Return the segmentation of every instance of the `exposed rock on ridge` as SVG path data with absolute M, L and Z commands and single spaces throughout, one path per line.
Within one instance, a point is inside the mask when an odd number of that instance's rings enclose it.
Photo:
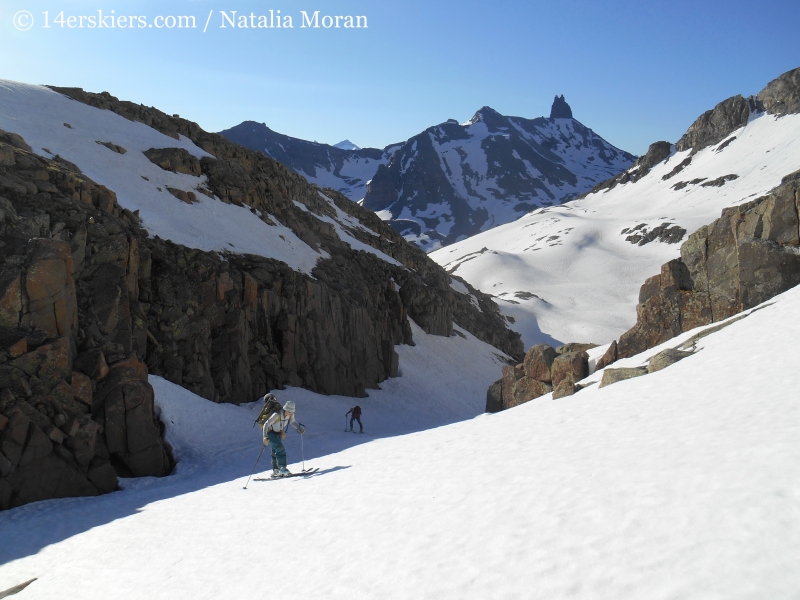
M 590 191 L 579 196 L 576 198 L 583 198 L 591 194 L 606 190 L 610 190 L 620 184 L 637 181 L 649 173 L 654 166 L 671 156 L 673 151 L 673 145 L 663 140 L 650 145 L 646 154 L 638 159 L 631 167 L 622 173 L 612 178 L 602 182 L 593 187 Z
M 787 72 L 769 83 L 756 97 L 743 98 L 740 94 L 729 98 L 720 103 L 712 109 L 705 112 L 691 125 L 674 147 L 679 151 L 691 150 L 692 155 L 706 147 L 719 143 L 734 131 L 746 125 L 752 113 L 758 111 L 765 111 L 769 114 L 780 115 L 800 113 L 800 67 Z M 635 182 L 645 176 L 655 165 L 668 158 L 672 153 L 671 146 L 668 142 L 660 141 L 650 146 L 646 155 L 624 172 L 598 184 L 590 191 L 578 197 L 584 197 L 590 194 L 611 189 L 620 184 Z M 716 150 L 721 151 L 730 140 Z M 691 162 L 691 154 L 687 160 Z
M 573 114 L 569 104 L 565 101 L 563 93 L 561 96 L 555 96 L 551 109 L 550 117 L 551 119 L 560 118 L 573 118 Z
M 757 99 L 760 106 L 770 114 L 782 115 L 800 113 L 800 67 L 783 74 L 771 82 L 758 94 Z

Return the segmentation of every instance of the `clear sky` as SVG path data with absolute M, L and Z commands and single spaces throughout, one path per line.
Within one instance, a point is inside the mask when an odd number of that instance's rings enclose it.
M 548 116 L 554 94 L 564 94 L 576 118 L 619 147 L 639 155 L 656 140 L 676 141 L 698 115 L 733 94 L 755 94 L 774 77 L 800 65 L 800 3 L 796 0 L 728 1 L 466 0 L 3 0 L 0 4 L 0 78 L 102 91 L 197 121 L 205 130 L 218 131 L 252 119 L 288 135 L 332 144 L 347 138 L 362 147 L 381 147 L 403 140 L 451 117 L 463 123 L 485 104 L 504 114 L 527 117 Z M 295 28 L 247 29 L 222 25 L 222 10 L 230 16 L 269 15 L 269 9 L 291 17 Z M 367 16 L 368 29 L 302 28 L 302 10 L 309 14 Z M 124 28 L 91 28 L 88 16 L 109 15 L 146 18 L 123 21 Z M 170 24 L 168 17 L 195 16 L 196 29 L 149 26 Z

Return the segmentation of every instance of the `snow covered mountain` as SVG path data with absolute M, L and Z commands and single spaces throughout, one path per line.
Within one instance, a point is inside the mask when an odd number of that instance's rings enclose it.
M 793 70 L 773 81 L 755 98 L 732 97 L 698 118 L 678 143 L 657 142 L 631 168 L 582 197 L 561 205 L 536 210 L 516 221 L 488 231 L 430 254 L 435 261 L 495 298 L 513 328 L 522 334 L 526 348 L 542 341 L 553 345 L 573 341 L 607 343 L 635 324 L 639 289 L 648 277 L 659 272 L 662 264 L 679 256 L 680 243 L 701 226 L 711 223 L 725 207 L 734 206 L 764 195 L 800 166 L 800 70 Z
M 260 150 L 308 178 L 311 182 L 336 189 L 374 211 L 405 237 L 427 251 L 446 245 L 519 218 L 523 214 L 538 207 L 556 205 L 582 193 L 628 167 L 634 160 L 633 156 L 614 147 L 572 117 L 571 109 L 561 95 L 554 101 L 550 118 L 529 119 L 504 116 L 489 107 L 483 107 L 466 123 L 460 124 L 453 119 L 432 127 L 402 143 L 389 146 L 382 151 L 371 149 L 343 152 L 331 147 L 292 139 L 273 132 L 264 125 L 248 122 L 222 132 L 226 137 L 249 148 Z

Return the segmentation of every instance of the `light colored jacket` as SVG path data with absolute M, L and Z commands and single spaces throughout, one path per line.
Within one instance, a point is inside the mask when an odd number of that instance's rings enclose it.
M 262 428 L 263 435 L 266 437 L 269 430 L 271 430 L 278 433 L 287 430 L 290 423 L 299 433 L 300 429 L 300 425 L 295 421 L 294 414 L 285 412 L 283 409 L 279 409 L 267 419 Z

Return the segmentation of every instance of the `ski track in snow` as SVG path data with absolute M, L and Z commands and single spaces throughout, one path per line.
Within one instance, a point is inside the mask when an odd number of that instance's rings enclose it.
M 646 222 L 649 230 L 665 221 L 688 230 L 681 243 L 694 231 L 718 218 L 722 209 L 755 199 L 778 185 L 783 177 L 800 167 L 800 114 L 776 118 L 763 113 L 719 143 L 695 154 L 690 165 L 666 181 L 661 179 L 689 155 L 689 151 L 677 153 L 656 166 L 643 179 L 557 206 L 536 210 L 518 220 L 432 252 L 430 256 L 448 270 L 457 267 L 454 273 L 485 293 L 495 295 L 502 312 L 516 321 L 508 326 L 521 333 L 526 348 L 537 343 L 564 343 L 572 341 L 606 343 L 618 337 L 635 323 L 639 288 L 647 278 L 660 272 L 661 265 L 680 255 L 680 245 L 655 241 L 640 247 L 627 242 L 621 231 Z M 675 191 L 671 186 L 699 178 L 709 181 L 731 173 L 739 176 L 721 187 L 703 187 L 697 183 Z M 527 291 L 547 300 L 548 304 L 512 298 L 516 291 Z M 463 263 L 463 258 L 484 248 L 491 251 Z M 736 139 L 720 152 L 715 149 L 735 135 Z M 504 301 L 510 297 L 520 304 Z
M 193 599 L 274 597 L 312 599 L 378 598 L 541 599 L 563 598 L 632 600 L 796 598 L 800 583 L 800 409 L 795 347 L 800 334 L 800 286 L 698 343 L 697 354 L 656 373 L 555 401 L 548 395 L 499 414 L 477 416 L 483 397 L 479 389 L 498 372 L 492 350 L 472 339 L 427 337 L 414 328 L 417 347 L 400 347 L 402 374 L 366 399 L 318 396 L 295 388 L 278 393 L 280 400 L 293 399 L 298 405 L 298 419 L 309 427 L 305 439 L 306 465 L 321 469 L 313 477 L 243 486 L 261 444 L 251 425 L 260 405 L 214 405 L 158 378 L 152 378 L 171 442 L 181 460 L 175 476 L 124 482 L 124 491 L 103 497 L 44 501 L 0 513 L 0 590 L 38 576 L 20 598 L 108 598 Z M 344 413 L 357 402 L 364 408 L 365 436 L 344 433 Z M 293 471 L 301 468 L 297 434 L 289 433 L 288 451 Z M 457 365 L 469 365 L 459 381 Z M 255 473 L 269 468 L 265 456 Z

